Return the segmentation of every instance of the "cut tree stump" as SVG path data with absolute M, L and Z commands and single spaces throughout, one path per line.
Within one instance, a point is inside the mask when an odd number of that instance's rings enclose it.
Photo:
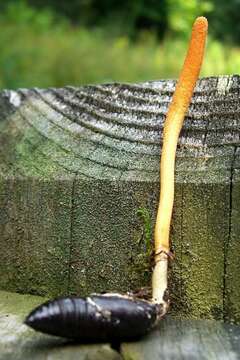
M 83 294 L 106 290 L 122 292 L 150 284 L 151 266 L 147 258 L 151 241 L 159 195 L 159 162 L 164 119 L 175 87 L 175 81 L 165 80 L 134 85 L 128 84 L 112 84 L 44 90 L 35 89 L 0 92 L 0 289 L 43 295 L 48 297 L 70 294 Z M 195 318 L 221 319 L 240 322 L 240 262 L 238 257 L 240 252 L 240 151 L 240 76 L 225 76 L 200 79 L 198 83 L 181 134 L 177 151 L 176 174 L 176 190 L 171 235 L 172 244 L 176 254 L 176 259 L 171 268 L 170 280 L 171 284 L 172 314 L 182 317 Z

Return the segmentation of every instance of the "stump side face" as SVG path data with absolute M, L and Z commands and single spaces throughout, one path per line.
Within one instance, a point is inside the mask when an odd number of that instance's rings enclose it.
M 70 243 L 71 211 L 71 198 L 72 184 L 69 177 L 69 181 L 53 181 L 41 180 L 34 178 L 18 179 L 12 178 L 0 180 L 1 217 L 0 228 L 1 238 L 0 242 L 1 246 L 0 257 L 0 280 L 1 288 L 6 290 L 31 293 L 32 294 L 57 296 L 62 293 L 67 293 L 68 289 L 68 275 Z
M 160 81 L 136 85 L 117 84 L 58 89 L 5 91 L 0 94 L 0 287 L 9 290 L 51 296 L 70 294 L 86 294 L 90 292 L 108 290 L 126 291 L 145 285 L 150 285 L 151 265 L 148 260 L 150 251 L 159 193 L 159 157 L 161 152 L 162 130 L 166 112 L 175 87 L 175 81 Z M 240 320 L 240 298 L 238 282 L 239 264 L 237 256 L 240 230 L 238 222 L 239 202 L 239 137 L 240 121 L 239 100 L 240 80 L 238 76 L 202 79 L 198 82 L 179 141 L 176 166 L 176 188 L 171 237 L 177 260 L 171 265 L 172 311 L 175 315 L 194 318 L 207 318 Z
M 240 249 L 240 243 L 239 239 L 240 229 L 240 221 L 239 223 L 240 215 L 240 173 L 239 169 L 234 169 L 232 174 L 231 197 L 231 214 L 229 224 L 229 240 L 226 247 L 226 271 L 225 294 L 225 316 L 226 320 L 231 321 L 235 321 L 240 322 L 240 308 L 239 304 L 240 294 L 240 281 L 239 277 L 240 269 L 240 262 L 238 256 Z

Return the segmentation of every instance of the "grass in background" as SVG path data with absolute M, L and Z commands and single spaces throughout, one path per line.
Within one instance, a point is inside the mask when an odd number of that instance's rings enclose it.
M 71 26 L 62 20 L 55 23 L 51 14 L 47 12 L 38 12 L 32 9 L 21 8 L 17 10 L 18 17 L 16 22 L 16 7 L 0 18 L 0 41 L 1 45 L 0 62 L 0 87 L 3 88 L 64 86 L 65 85 L 76 85 L 117 81 L 126 82 L 136 82 L 164 78 L 176 78 L 183 62 L 187 45 L 186 41 L 167 38 L 162 43 L 158 42 L 154 34 L 148 33 L 141 34 L 136 42 L 132 42 L 126 37 L 113 37 L 103 29 L 91 30 Z M 223 45 L 213 39 L 209 39 L 203 68 L 201 76 L 238 73 L 240 66 L 240 49 Z

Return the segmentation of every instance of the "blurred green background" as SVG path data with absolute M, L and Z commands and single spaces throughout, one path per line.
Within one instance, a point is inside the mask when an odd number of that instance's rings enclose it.
M 133 82 L 164 78 L 176 78 L 183 61 L 192 24 L 196 16 L 205 15 L 209 21 L 209 35 L 206 56 L 201 76 L 208 76 L 222 74 L 235 74 L 239 72 L 240 66 L 240 0 L 115 0 L 0 0 L 0 41 L 1 45 L 0 60 L 0 88 L 39 87 L 74 85 L 108 82 L 112 81 Z

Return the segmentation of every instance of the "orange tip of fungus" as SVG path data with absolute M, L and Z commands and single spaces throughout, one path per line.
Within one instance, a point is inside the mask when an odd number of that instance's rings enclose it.
M 208 22 L 206 18 L 202 16 L 197 18 L 196 19 L 193 25 L 193 29 L 197 28 L 196 29 L 196 30 L 201 32 L 201 31 L 205 32 L 207 30 L 208 26 Z

